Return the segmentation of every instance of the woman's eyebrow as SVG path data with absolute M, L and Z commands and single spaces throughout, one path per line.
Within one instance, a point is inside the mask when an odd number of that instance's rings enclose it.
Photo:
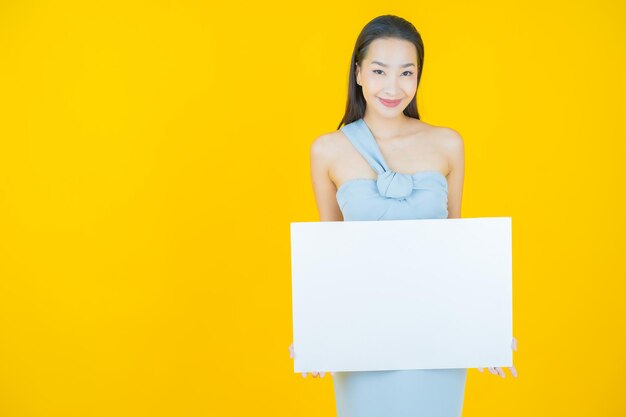
M 388 67 L 389 66 L 381 62 L 377 61 L 372 61 L 371 64 L 376 64 L 384 67 Z M 415 66 L 415 64 L 411 63 L 407 63 L 399 66 L 403 68 L 411 66 Z

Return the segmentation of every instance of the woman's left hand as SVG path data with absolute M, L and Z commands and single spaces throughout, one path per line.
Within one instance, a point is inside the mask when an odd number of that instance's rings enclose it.
M 490 372 L 495 375 L 499 375 L 504 378 L 505 374 L 501 367 L 488 367 L 489 372 Z M 517 341 L 515 337 L 513 337 L 511 346 L 514 351 L 517 351 Z M 510 366 L 512 367 L 509 367 L 511 374 L 515 377 L 517 377 L 517 372 L 515 368 L 515 366 Z M 481 372 L 483 372 L 483 368 L 476 368 Z

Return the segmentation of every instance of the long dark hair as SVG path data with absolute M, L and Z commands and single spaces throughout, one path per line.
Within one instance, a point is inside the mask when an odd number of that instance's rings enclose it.
M 383 15 L 373 19 L 363 28 L 356 41 L 351 60 L 349 74 L 348 96 L 345 113 L 339 125 L 338 129 L 344 124 L 348 124 L 363 117 L 365 113 L 366 103 L 362 91 L 362 87 L 357 84 L 355 74 L 356 62 L 362 69 L 362 62 L 368 51 L 369 44 L 377 38 L 397 38 L 412 42 L 416 47 L 418 63 L 417 74 L 417 83 L 418 89 L 422 72 L 424 57 L 424 46 L 421 36 L 412 23 L 400 17 L 393 15 Z M 418 91 L 403 112 L 407 116 L 420 119 L 416 100 Z

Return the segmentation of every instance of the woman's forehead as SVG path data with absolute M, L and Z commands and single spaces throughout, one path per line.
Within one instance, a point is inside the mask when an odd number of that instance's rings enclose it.
M 366 56 L 365 62 L 369 64 L 374 61 L 388 66 L 396 67 L 403 66 L 408 63 L 416 63 L 417 55 L 415 46 L 410 42 L 405 40 L 392 38 L 382 38 L 374 40 L 370 44 Z

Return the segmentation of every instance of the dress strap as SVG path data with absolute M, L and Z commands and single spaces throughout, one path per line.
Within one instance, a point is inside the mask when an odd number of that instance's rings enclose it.
M 389 169 L 379 149 L 374 137 L 362 118 L 361 118 L 353 122 L 343 126 L 340 130 L 345 134 L 356 149 L 364 158 L 378 175 L 383 173 Z
M 377 187 L 380 194 L 386 197 L 399 199 L 403 199 L 407 197 L 412 193 L 414 182 L 413 176 L 409 174 L 400 173 L 390 170 L 371 131 L 363 119 L 363 117 L 353 122 L 343 126 L 340 130 L 345 134 L 356 149 L 366 160 L 372 168 L 378 175 L 376 182 Z

